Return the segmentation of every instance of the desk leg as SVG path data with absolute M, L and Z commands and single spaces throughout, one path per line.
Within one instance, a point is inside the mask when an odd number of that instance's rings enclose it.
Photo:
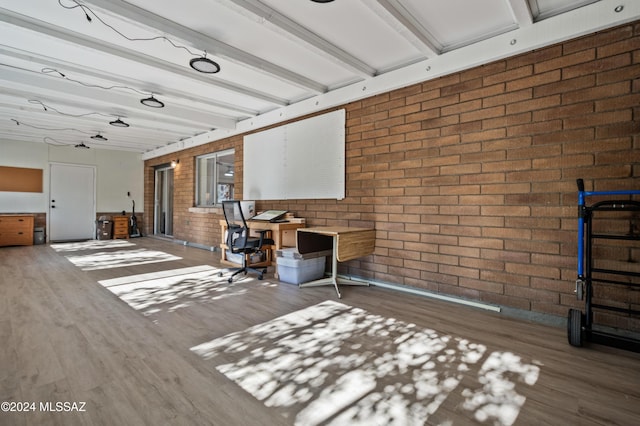
M 369 282 L 359 282 L 350 280 L 346 280 L 340 279 L 340 282 L 338 282 L 337 271 L 337 236 L 333 236 L 332 264 L 332 273 L 331 277 L 324 278 L 309 282 L 305 283 L 301 283 L 299 286 L 300 288 L 307 287 L 312 287 L 326 285 L 334 285 L 338 298 L 341 299 L 341 294 L 339 290 L 338 284 L 352 285 L 356 285 L 369 286 Z
M 300 288 L 307 287 L 312 287 L 326 285 L 334 285 L 339 299 L 341 295 L 339 291 L 337 280 L 337 236 L 333 236 L 332 239 L 333 246 L 332 251 L 332 273 L 331 277 L 323 278 L 313 281 L 305 283 L 301 283 L 299 286 Z

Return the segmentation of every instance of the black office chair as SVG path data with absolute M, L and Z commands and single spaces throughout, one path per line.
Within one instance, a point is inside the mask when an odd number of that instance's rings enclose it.
M 222 201 L 223 211 L 227 225 L 227 230 L 226 245 L 232 254 L 242 254 L 242 266 L 233 270 L 233 274 L 229 277 L 228 282 L 231 283 L 236 275 L 243 273 L 245 276 L 249 271 L 258 274 L 258 279 L 263 280 L 263 274 L 267 272 L 267 268 L 258 269 L 247 267 L 248 259 L 252 254 L 259 253 L 264 245 L 274 245 L 273 239 L 264 238 L 268 230 L 254 230 L 259 233 L 259 237 L 251 237 L 247 223 L 242 212 L 240 200 Z

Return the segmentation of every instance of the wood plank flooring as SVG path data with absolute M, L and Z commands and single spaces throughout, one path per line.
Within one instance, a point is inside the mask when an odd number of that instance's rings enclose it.
M 36 404 L 27 412 L 0 412 L 0 425 L 226 425 L 366 424 L 364 415 L 380 424 L 640 425 L 640 355 L 598 345 L 577 349 L 568 345 L 565 329 L 526 322 L 491 312 L 374 287 L 342 287 L 343 299 L 338 300 L 332 287 L 304 288 L 276 281 L 270 273 L 264 281 L 251 279 L 229 284 L 217 277 L 219 254 L 151 238 L 141 238 L 102 247 L 45 245 L 0 248 L 0 402 Z M 267 354 L 278 349 L 281 357 L 309 353 L 308 371 L 324 366 L 314 378 L 319 386 L 301 382 L 306 369 L 292 363 L 291 370 L 301 369 L 290 383 L 280 382 L 267 399 L 259 396 L 266 388 L 251 385 L 260 378 L 259 367 L 268 370 L 278 362 Z M 327 300 L 340 322 L 316 321 L 314 328 L 294 327 L 281 338 L 266 337 L 293 312 L 320 312 Z M 231 337 L 242 344 L 208 358 L 192 348 Z M 55 402 L 84 403 L 84 412 L 56 410 Z M 83 270 L 66 256 L 82 256 L 95 269 Z M 281 349 L 292 342 L 305 347 L 287 354 Z M 150 253 L 156 250 L 179 258 L 169 261 Z M 320 406 L 321 401 L 332 401 L 320 414 L 308 407 Z M 342 334 L 341 344 L 328 345 L 334 338 L 333 332 Z M 312 331 L 316 342 L 324 341 L 325 348 L 313 347 Z M 357 373 L 362 381 L 341 382 Z M 224 369 L 235 372 L 235 380 L 220 372 Z M 417 353 L 419 349 L 431 350 L 433 357 Z M 289 398 L 276 397 L 290 388 Z M 341 326 L 353 321 L 350 331 Z M 381 374 L 389 366 L 389 376 Z

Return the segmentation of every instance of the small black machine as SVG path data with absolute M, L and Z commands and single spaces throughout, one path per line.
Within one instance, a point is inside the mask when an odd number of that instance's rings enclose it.
M 132 214 L 130 218 L 130 233 L 129 233 L 131 238 L 138 237 L 142 237 L 142 235 L 138 227 L 137 218 L 135 215 L 135 202 L 136 201 L 132 200 Z

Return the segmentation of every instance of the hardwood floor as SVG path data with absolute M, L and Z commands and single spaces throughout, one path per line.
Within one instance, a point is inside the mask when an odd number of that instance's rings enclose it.
M 374 287 L 343 287 L 340 301 L 331 287 L 304 288 L 276 281 L 270 273 L 264 281 L 249 279 L 230 284 L 218 276 L 220 254 L 150 238 L 125 241 L 1 248 L 0 257 L 0 402 L 9 402 L 10 412 L 0 412 L 0 425 L 230 425 L 393 424 L 640 425 L 640 355 L 597 345 L 579 349 L 568 346 L 565 329 L 530 323 L 486 311 Z

